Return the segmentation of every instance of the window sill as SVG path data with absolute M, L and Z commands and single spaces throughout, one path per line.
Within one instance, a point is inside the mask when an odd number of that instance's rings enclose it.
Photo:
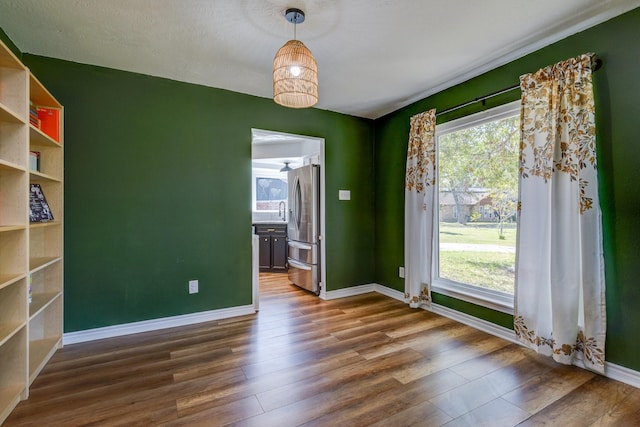
M 444 279 L 437 279 L 433 281 L 431 291 L 450 297 L 481 306 L 504 313 L 513 315 L 514 311 L 514 295 L 502 292 L 459 283 Z

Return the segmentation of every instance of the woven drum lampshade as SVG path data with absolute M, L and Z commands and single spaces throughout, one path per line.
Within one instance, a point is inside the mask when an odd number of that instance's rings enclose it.
M 305 108 L 313 106 L 318 102 L 318 72 L 317 63 L 311 51 L 300 41 L 295 39 L 289 41 L 277 51 L 273 64 L 273 89 L 275 102 L 286 107 L 295 108 Z

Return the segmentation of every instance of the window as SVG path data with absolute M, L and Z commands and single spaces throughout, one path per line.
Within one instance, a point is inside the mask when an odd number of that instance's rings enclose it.
M 278 205 L 282 202 L 286 202 L 287 198 L 287 181 L 280 178 L 270 178 L 262 176 L 258 176 L 256 179 L 256 211 L 271 211 L 278 210 Z
M 438 152 L 438 201 L 439 205 L 434 246 L 434 274 L 433 289 L 437 292 L 510 313 L 513 308 L 516 246 L 519 137 L 519 113 L 520 101 L 512 103 L 437 126 L 436 133 Z
M 277 169 L 253 168 L 253 186 L 252 190 L 253 196 L 252 210 L 255 212 L 278 212 L 281 207 L 281 202 L 287 203 L 288 195 L 287 172 L 281 172 Z

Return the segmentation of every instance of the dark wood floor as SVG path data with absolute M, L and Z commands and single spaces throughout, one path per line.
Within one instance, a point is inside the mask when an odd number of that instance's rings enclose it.
M 412 310 L 400 302 L 375 293 L 326 302 L 293 286 L 280 274 L 261 275 L 261 311 L 253 315 L 178 328 L 67 346 L 57 353 L 32 386 L 30 400 L 20 403 L 5 425 L 70 426 L 82 425 L 253 426 L 465 426 L 534 426 L 640 426 L 640 390 L 577 368 L 558 365 L 519 346 L 422 310 Z

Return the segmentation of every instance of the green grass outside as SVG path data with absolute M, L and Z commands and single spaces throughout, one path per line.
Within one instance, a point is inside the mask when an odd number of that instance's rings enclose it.
M 504 240 L 499 239 L 498 226 L 496 223 L 468 223 L 464 225 L 456 223 L 450 223 L 440 222 L 440 242 L 455 243 L 490 244 L 515 247 L 516 241 L 516 223 L 506 223 L 504 232 L 505 238 Z
M 440 277 L 460 282 L 509 293 L 514 293 L 514 279 L 515 253 L 508 253 L 488 251 L 468 251 L 440 250 Z M 447 243 L 485 244 L 515 247 L 516 235 L 515 224 L 507 224 L 504 241 L 498 238 L 497 224 L 488 224 L 481 226 L 473 224 L 466 225 L 447 223 L 440 223 L 440 242 Z
M 440 276 L 459 282 L 496 290 L 509 293 L 513 293 L 514 289 L 514 275 L 513 271 L 514 261 L 514 254 L 506 253 L 484 252 L 440 251 Z

